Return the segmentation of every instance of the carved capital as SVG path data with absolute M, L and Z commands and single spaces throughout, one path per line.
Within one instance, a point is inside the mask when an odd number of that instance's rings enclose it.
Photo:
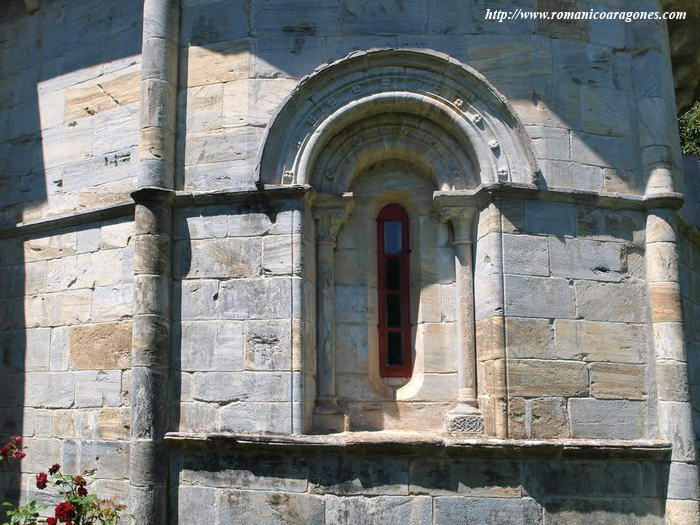
M 319 195 L 312 212 L 313 217 L 316 222 L 316 233 L 317 243 L 322 244 L 335 244 L 338 232 L 344 223 L 346 222 L 354 204 L 351 196 L 346 196 L 340 197 Z
M 472 201 L 461 196 L 440 195 L 434 198 L 434 206 L 441 220 L 452 224 L 455 234 L 455 244 L 472 242 L 472 226 L 477 210 Z

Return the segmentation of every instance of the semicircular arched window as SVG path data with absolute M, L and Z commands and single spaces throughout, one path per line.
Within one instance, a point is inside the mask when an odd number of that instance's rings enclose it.
M 390 204 L 382 208 L 377 218 L 378 294 L 379 315 L 378 322 L 380 373 L 382 377 L 410 377 L 412 373 L 412 352 L 410 306 L 410 282 L 409 259 L 410 254 L 409 229 L 409 218 L 405 209 L 397 204 Z

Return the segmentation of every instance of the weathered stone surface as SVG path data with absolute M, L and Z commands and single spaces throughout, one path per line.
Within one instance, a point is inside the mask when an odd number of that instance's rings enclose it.
M 694 500 L 687 500 L 667 499 L 665 507 L 665 517 L 667 525 L 683 525 L 689 523 L 696 523 L 700 522 L 700 501 Z
M 175 318 L 186 319 L 217 319 L 219 310 L 219 281 L 196 280 L 192 281 L 179 281 L 174 286 L 174 305 L 173 309 Z
M 140 72 L 137 71 L 120 76 L 111 80 L 87 86 L 74 87 L 66 90 L 64 121 L 66 122 L 94 115 L 121 106 L 130 104 L 139 100 Z
M 612 321 L 637 323 L 644 322 L 646 315 L 646 300 L 644 288 L 638 284 L 629 282 L 615 283 L 608 283 L 589 281 L 576 281 L 574 287 L 576 294 L 576 309 L 578 316 L 591 321 Z
M 269 372 L 196 372 L 195 377 L 195 399 L 206 401 L 222 402 L 245 401 L 288 401 L 290 397 L 290 379 L 289 374 Z
M 609 209 L 591 208 L 583 206 L 578 206 L 576 219 L 578 236 L 582 238 L 589 238 L 598 240 L 621 241 L 633 241 L 637 244 L 642 244 L 644 240 L 645 220 L 644 214 L 636 211 L 613 210 Z
M 178 487 L 177 493 L 178 509 L 178 519 L 186 522 L 193 523 L 201 522 L 206 523 L 215 523 L 217 518 L 217 490 L 212 488 L 185 485 Z
M 325 523 L 332 523 L 349 525 L 355 523 L 380 523 L 390 525 L 400 525 L 408 523 L 419 525 L 428 525 L 432 523 L 432 503 L 430 497 L 414 497 L 382 496 L 370 498 L 360 497 L 344 497 L 326 496 L 325 501 Z
M 503 237 L 503 249 L 504 253 L 503 257 L 505 273 L 516 274 L 521 274 L 535 276 L 549 276 L 549 256 L 548 243 L 546 238 L 533 236 L 505 234 Z
M 599 438 L 632 439 L 639 438 L 643 435 L 645 403 L 638 401 L 613 400 L 579 399 L 569 399 L 569 410 L 572 438 Z
M 513 360 L 508 362 L 509 391 L 510 395 L 531 397 L 540 396 L 581 396 L 588 394 L 588 373 L 586 365 L 582 363 L 544 360 Z
M 192 46 L 188 49 L 187 62 L 187 87 L 225 82 L 245 78 L 250 74 L 251 66 L 251 55 L 245 41 L 231 41 L 201 46 Z
M 293 408 L 291 402 L 253 402 L 246 401 L 231 403 L 222 408 L 219 415 L 219 426 L 221 431 L 264 433 L 274 433 L 287 434 L 292 432 L 291 418 L 293 410 L 300 410 L 298 406 Z
M 569 437 L 569 429 L 566 399 L 557 397 L 547 397 L 545 398 L 537 398 L 529 401 L 530 419 L 529 423 L 530 427 L 529 437 L 543 439 L 552 439 Z
M 683 362 L 674 362 L 662 362 L 656 364 L 656 376 L 659 400 L 667 401 L 689 401 L 688 374 L 688 365 Z
M 591 380 L 591 394 L 594 398 L 603 399 L 646 399 L 645 373 L 645 367 L 641 365 L 610 363 L 593 363 L 590 368 Z
M 256 322 L 252 321 L 247 323 L 245 338 L 245 370 L 291 370 L 292 366 L 291 344 L 292 332 L 291 321 L 268 321 Z
M 238 454 L 234 455 L 212 454 L 207 454 L 206 457 L 194 454 L 186 454 L 181 460 L 183 464 L 181 474 L 181 480 L 186 483 L 232 489 L 250 489 L 256 491 L 306 492 L 309 467 L 307 458 L 288 454 L 272 453 L 268 452 L 264 454 Z
M 594 322 L 574 320 L 555 320 L 554 327 L 556 346 L 556 354 L 559 358 L 574 359 L 581 359 L 585 361 L 606 361 L 628 363 L 643 363 L 647 345 L 647 330 L 645 325 L 607 322 Z
M 220 493 L 218 499 L 218 522 L 225 523 L 235 516 L 236 523 L 243 525 L 256 525 L 262 523 L 276 524 L 301 523 L 312 525 L 322 525 L 326 523 L 325 516 L 324 499 L 318 496 L 303 494 L 276 492 L 234 491 L 227 490 Z
M 491 461 L 472 461 L 445 459 L 430 459 L 426 458 L 413 461 L 410 468 L 410 494 L 447 495 L 457 495 L 469 497 L 498 497 L 517 498 L 521 496 L 521 492 L 519 468 L 515 463 L 504 461 L 495 462 Z
M 28 372 L 26 375 L 26 382 L 32 386 L 26 390 L 26 395 L 25 402 L 27 406 L 35 407 L 58 408 L 70 408 L 74 402 L 75 379 L 73 374 L 66 372 Z
M 650 284 L 649 291 L 651 310 L 651 315 L 653 323 L 662 322 L 678 322 L 682 321 L 682 315 L 681 294 L 678 283 L 668 282 L 662 283 L 654 283 Z
M 553 202 L 537 201 L 527 201 L 525 205 L 526 209 L 526 225 L 528 233 L 537 234 L 560 235 L 574 235 L 576 232 L 576 208 L 572 205 Z
M 129 439 L 130 420 L 130 410 L 127 408 L 102 408 L 97 415 L 97 435 L 98 439 L 111 441 L 118 440 L 125 440 Z
M 610 498 L 639 497 L 643 492 L 642 468 L 638 462 L 628 461 L 597 461 L 593 462 L 577 461 L 531 461 L 524 465 L 523 472 L 524 477 L 529 481 L 528 491 L 534 498 L 545 498 L 549 501 L 586 495 L 595 498 Z
M 240 239 L 234 238 L 182 241 L 178 241 L 175 246 L 178 255 L 179 265 L 177 276 L 191 278 L 238 278 L 258 276 L 261 272 L 261 243 L 259 239 L 253 238 Z
M 534 149 L 538 158 L 560 160 L 569 160 L 571 157 L 569 131 L 565 129 L 549 127 L 531 126 L 527 126 L 526 128 L 533 142 Z
M 445 497 L 439 497 L 434 500 L 434 510 L 435 522 L 440 523 L 481 523 L 491 525 L 538 525 L 542 523 L 541 511 L 539 505 L 532 499 L 477 498 Z
M 220 287 L 219 306 L 222 318 L 227 319 L 265 319 L 286 318 L 291 315 L 292 307 L 292 280 L 285 278 L 266 278 L 264 279 L 242 279 L 222 282 Z
M 380 457 L 369 460 L 363 457 L 344 455 L 328 455 L 321 457 L 310 465 L 309 484 L 309 491 L 316 494 L 355 495 L 408 495 L 409 465 L 407 460 Z
M 98 287 L 95 290 L 92 303 L 92 320 L 96 322 L 103 321 L 112 321 L 130 318 L 132 313 L 132 306 L 134 299 L 134 284 L 118 284 L 120 285 Z
M 101 370 L 97 371 L 83 371 L 76 373 L 75 384 L 75 407 L 112 407 L 119 406 L 121 402 L 122 375 L 120 371 L 110 370 Z
M 621 278 L 622 264 L 622 244 L 618 243 L 603 242 L 563 238 L 549 238 L 549 244 L 550 262 L 552 275 L 570 278 L 620 282 Z
M 71 367 L 80 370 L 123 369 L 128 367 L 130 358 L 132 341 L 132 326 L 130 322 L 116 322 L 91 325 L 74 326 L 70 330 L 70 355 Z
M 243 346 L 245 325 L 241 322 L 195 321 L 183 322 L 179 330 L 175 329 L 172 337 L 179 343 L 180 353 L 180 366 L 182 370 L 191 371 L 235 371 L 243 369 Z
M 547 319 L 541 319 L 508 317 L 505 322 L 506 330 L 506 342 L 509 357 L 514 358 L 547 358 L 562 357 L 554 352 L 554 332 L 552 323 Z
M 587 525 L 593 523 L 604 523 L 612 525 L 661 525 L 664 521 L 662 516 L 661 501 L 650 499 L 585 499 L 583 500 L 561 500 L 549 502 L 545 505 L 545 522 L 560 525 Z
M 556 278 L 530 277 L 511 275 L 505 275 L 505 312 L 507 316 L 550 318 L 575 318 L 574 289 L 567 280 Z
M 578 132 L 572 132 L 572 157 L 574 161 L 585 164 L 624 169 L 634 169 L 636 156 L 634 155 L 635 148 L 631 140 L 625 138 L 611 137 Z

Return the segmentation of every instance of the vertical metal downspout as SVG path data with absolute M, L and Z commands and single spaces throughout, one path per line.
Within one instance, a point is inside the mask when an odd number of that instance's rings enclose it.
M 168 462 L 163 440 L 167 424 L 170 321 L 172 201 L 174 190 L 174 165 L 179 17 L 180 13 L 179 0 L 144 0 L 139 153 L 138 188 L 131 194 L 135 202 L 134 247 L 134 291 L 130 403 L 131 409 L 131 431 L 129 477 L 130 483 L 129 510 L 138 525 L 166 524 L 167 518 L 167 488 Z

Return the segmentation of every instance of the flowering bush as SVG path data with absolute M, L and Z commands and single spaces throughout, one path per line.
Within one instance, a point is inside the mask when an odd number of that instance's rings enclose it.
M 126 517 L 121 514 L 125 508 L 111 500 L 99 499 L 93 494 L 89 494 L 86 486 L 88 481 L 80 475 L 73 476 L 61 473 L 61 465 L 55 464 L 45 472 L 41 472 L 35 477 L 36 487 L 41 490 L 46 489 L 49 484 L 56 486 L 62 500 L 53 509 L 54 516 L 42 518 L 39 513 L 49 506 L 37 504 L 34 500 L 20 507 L 16 507 L 9 503 L 2 503 L 7 508 L 6 513 L 11 520 L 2 525 L 33 525 L 45 523 L 49 525 L 116 525 L 121 517 Z M 23 458 L 26 454 L 21 451 L 22 438 L 16 435 L 7 444 L 0 448 L 0 463 L 13 459 L 17 460 Z

